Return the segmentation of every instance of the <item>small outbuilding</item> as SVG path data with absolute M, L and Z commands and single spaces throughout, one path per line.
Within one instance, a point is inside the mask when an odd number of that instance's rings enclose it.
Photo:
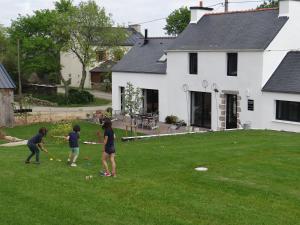
M 12 103 L 14 102 L 14 90 L 16 87 L 13 81 L 2 64 L 0 64 L 0 127 L 5 126 L 5 127 L 9 127 L 13 125 L 14 123 L 14 112 Z

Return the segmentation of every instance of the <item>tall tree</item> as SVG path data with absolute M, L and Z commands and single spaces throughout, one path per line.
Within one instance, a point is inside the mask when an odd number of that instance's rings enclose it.
M 12 45 L 9 38 L 8 29 L 1 25 L 0 26 L 0 63 L 3 64 L 6 69 L 11 76 L 15 83 L 19 85 L 17 77 L 17 60 L 16 62 L 17 50 L 16 45 Z
M 66 28 L 68 24 L 67 20 L 74 7 L 71 0 L 61 0 L 56 2 L 55 3 L 55 10 L 45 10 L 35 11 L 32 16 L 21 16 L 16 20 L 12 22 L 12 26 L 9 30 L 11 41 L 15 46 L 18 40 L 20 40 L 21 60 L 21 65 L 23 76 L 27 77 L 33 73 L 36 73 L 40 76 L 47 77 L 52 77 L 52 82 L 57 82 L 59 79 L 64 84 L 66 96 L 68 96 L 68 88 L 70 84 L 70 80 L 66 80 L 61 76 L 60 53 L 62 48 L 66 46 L 69 40 L 70 36 Z
M 279 7 L 279 1 L 277 0 L 267 0 L 269 1 L 264 1 L 264 3 L 263 3 L 257 7 L 258 9 L 269 8 L 275 8 Z
M 188 25 L 190 23 L 190 19 L 191 15 L 190 10 L 186 7 L 182 7 L 174 11 L 168 16 L 166 20 L 167 24 L 164 29 L 167 33 L 169 35 L 176 36 L 180 34 Z
M 51 10 L 42 10 L 38 11 L 35 11 L 33 16 L 19 16 L 17 20 L 13 21 L 9 31 L 12 43 L 14 43 L 16 47 L 19 39 L 20 41 L 21 63 L 22 72 L 23 76 L 29 76 L 33 73 L 38 74 L 41 78 L 48 79 L 52 74 L 53 80 L 56 80 L 57 74 L 60 70 L 59 51 L 56 44 L 53 40 L 53 32 L 55 31 L 54 27 L 57 22 L 57 16 L 55 12 Z
M 68 20 L 69 24 L 66 28 L 69 30 L 70 38 L 68 45 L 64 48 L 65 52 L 70 50 L 76 55 L 82 66 L 82 75 L 80 85 L 80 89 L 83 89 L 84 87 L 87 75 L 87 68 L 95 63 L 96 55 L 95 46 L 100 47 L 115 46 L 119 44 L 127 37 L 126 33 L 121 29 L 117 29 L 113 28 L 113 22 L 110 17 L 112 16 L 106 13 L 105 9 L 97 5 L 95 1 L 90 0 L 86 2 L 81 2 L 77 8 L 73 12 L 70 16 Z

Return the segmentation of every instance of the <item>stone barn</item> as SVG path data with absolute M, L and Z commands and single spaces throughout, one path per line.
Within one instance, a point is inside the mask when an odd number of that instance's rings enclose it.
M 12 103 L 14 102 L 14 90 L 16 87 L 13 81 L 2 64 L 0 64 L 0 127 L 4 127 L 2 126 L 8 127 L 12 126 L 14 123 L 14 114 L 13 107 Z

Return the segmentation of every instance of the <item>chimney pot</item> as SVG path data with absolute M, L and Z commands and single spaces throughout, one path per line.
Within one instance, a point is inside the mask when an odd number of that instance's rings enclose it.
M 144 43 L 145 46 L 148 42 L 148 29 L 145 29 Z

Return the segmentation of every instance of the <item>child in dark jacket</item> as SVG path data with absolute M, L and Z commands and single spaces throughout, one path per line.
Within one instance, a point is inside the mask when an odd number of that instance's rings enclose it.
M 114 132 L 112 128 L 112 123 L 110 119 L 105 119 L 103 126 L 104 130 L 104 146 L 102 154 L 102 163 L 104 171 L 103 171 L 102 175 L 105 176 L 111 176 L 116 177 L 116 171 L 115 152 L 116 154 L 115 145 L 115 136 Z M 112 169 L 112 173 L 109 172 L 107 161 L 109 158 L 111 163 Z
M 47 130 L 45 127 L 41 127 L 43 128 L 40 128 L 38 134 L 33 137 L 29 140 L 28 141 L 27 145 L 31 153 L 28 157 L 25 162 L 27 164 L 29 164 L 32 157 L 35 155 L 36 159 L 35 164 L 40 164 L 39 157 L 40 150 L 45 152 L 48 153 L 48 152 L 44 147 L 42 141 L 42 139 L 46 136 L 47 132 Z
M 71 163 L 71 167 L 75 167 L 77 166 L 76 161 L 79 155 L 79 141 L 80 135 L 79 137 L 80 131 L 80 127 L 79 125 L 75 125 L 73 128 L 73 131 L 67 136 L 67 140 L 69 141 L 70 152 L 68 160 L 69 163 Z

